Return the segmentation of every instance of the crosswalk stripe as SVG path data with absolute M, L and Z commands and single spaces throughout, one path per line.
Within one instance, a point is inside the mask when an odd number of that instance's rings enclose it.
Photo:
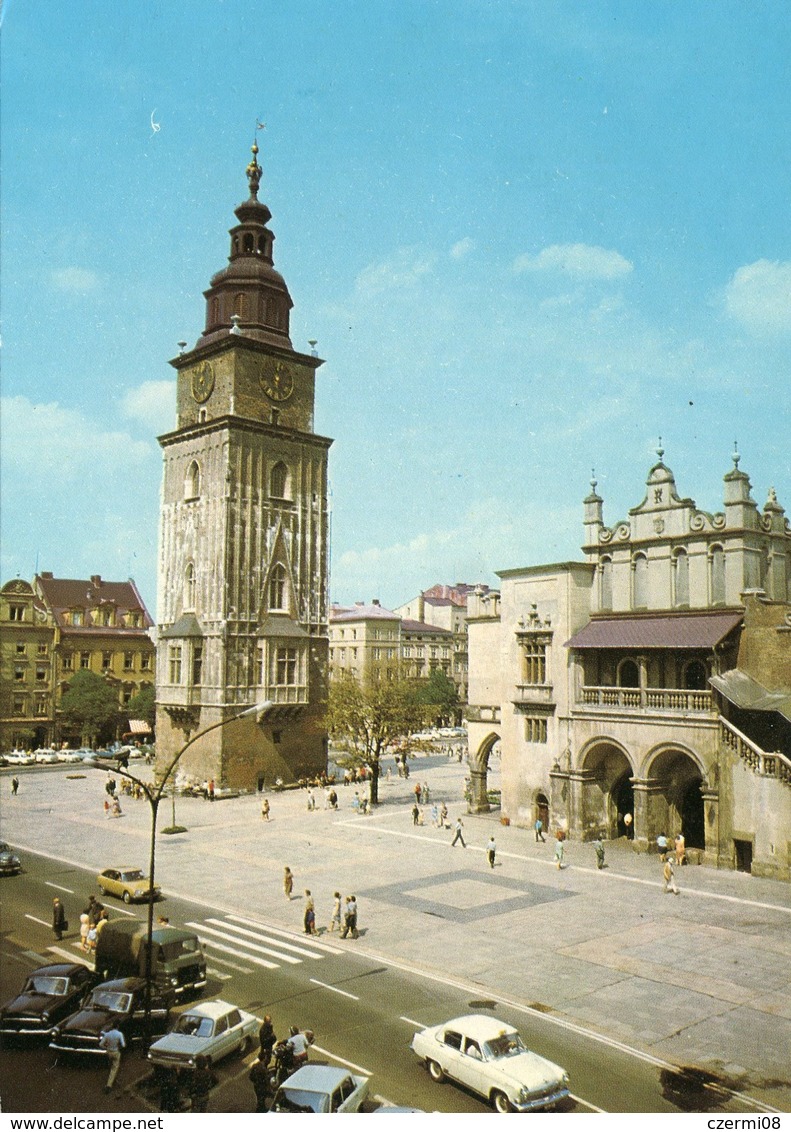
M 225 958 L 213 957 L 216 962 L 220 962 L 223 966 L 244 974 L 252 974 L 252 969 L 244 967 Z
M 238 949 L 237 954 L 241 957 L 247 959 L 253 958 L 248 954 L 249 950 L 265 955 L 269 955 L 286 963 L 294 965 L 298 964 L 302 961 L 297 958 L 258 944 L 242 940 L 228 932 L 223 932 L 204 924 L 187 924 L 196 928 L 202 935 L 206 933 L 237 945 Z
M 213 976 L 222 980 L 228 980 L 234 977 L 228 972 L 223 972 L 213 968 L 207 966 L 207 973 Z
M 316 950 L 312 950 L 289 943 L 239 927 L 228 925 L 226 921 L 218 919 L 210 918 L 205 923 L 216 924 L 227 927 L 239 935 L 245 936 L 278 946 L 310 958 L 323 958 L 322 954 Z
M 204 946 L 213 950 L 237 956 L 238 954 L 237 950 L 215 942 L 212 940 L 202 940 Z M 278 969 L 279 965 L 251 955 L 245 955 L 244 958 L 257 965 L 272 970 Z
M 63 948 L 52 946 L 47 949 L 52 953 L 68 960 L 73 963 L 78 962 L 92 970 L 94 969 L 87 961 L 79 956 L 76 956 L 71 952 Z
M 265 926 L 246 918 L 235 915 L 229 915 L 227 918 L 232 921 L 250 926 L 287 939 L 298 939 L 295 935 L 267 925 Z M 322 942 L 315 942 L 311 937 L 310 947 L 330 954 L 341 955 L 346 954 L 345 950 L 328 945 Z

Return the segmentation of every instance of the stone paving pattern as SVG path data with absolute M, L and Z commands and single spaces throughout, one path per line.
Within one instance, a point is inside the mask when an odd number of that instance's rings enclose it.
M 356 815 L 350 804 L 356 788 L 339 787 L 340 811 L 324 811 L 321 791 L 316 791 L 318 809 L 308 813 L 303 790 L 270 794 L 272 821 L 262 821 L 258 795 L 222 800 L 176 799 L 177 819 L 189 832 L 158 838 L 157 880 L 165 889 L 235 913 L 259 916 L 276 926 L 301 930 L 302 890 L 312 889 L 321 930 L 329 919 L 333 890 L 358 895 L 361 940 L 339 944 L 479 985 L 488 997 L 508 997 L 615 1038 L 675 1064 L 700 1066 L 787 1112 L 791 1106 L 791 887 L 782 883 L 693 865 L 676 870 L 681 895 L 663 894 L 659 858 L 635 854 L 626 842 L 607 844 L 607 869 L 598 872 L 592 846 L 567 842 L 565 869 L 554 866 L 552 839 L 536 844 L 532 831 L 500 826 L 498 813 L 469 816 L 461 798 L 465 768 L 439 755 L 414 759 L 411 779 L 381 780 L 381 804 L 371 816 Z M 13 843 L 99 869 L 117 863 L 147 865 L 151 810 L 145 802 L 123 799 L 124 817 L 104 818 L 104 773 L 70 768 L 22 774 L 18 798 L 10 798 L 10 773 L 0 775 L 2 836 Z M 424 807 L 426 825 L 414 827 L 410 812 L 415 780 L 429 783 L 432 800 L 447 800 L 451 822 L 462 814 L 468 848 L 451 847 L 452 831 L 432 828 L 429 807 Z M 280 885 L 285 864 L 294 871 L 296 900 L 286 901 Z M 484 849 L 491 832 L 499 848 L 495 870 L 487 866 Z M 159 829 L 171 824 L 169 799 L 160 806 Z M 151 774 L 143 764 L 132 763 L 132 773 Z

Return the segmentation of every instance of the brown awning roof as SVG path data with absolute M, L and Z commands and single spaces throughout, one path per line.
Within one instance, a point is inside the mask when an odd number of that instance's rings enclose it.
M 569 640 L 565 647 L 581 649 L 621 648 L 676 649 L 712 648 L 724 639 L 743 619 L 743 613 L 732 611 L 650 616 L 601 618 L 592 620 Z

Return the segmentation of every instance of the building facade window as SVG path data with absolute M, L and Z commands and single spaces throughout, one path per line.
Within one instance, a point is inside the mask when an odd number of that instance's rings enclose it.
M 180 645 L 174 644 L 169 646 L 168 654 L 169 672 L 169 680 L 170 684 L 175 685 L 181 684 L 182 676 L 182 649 Z
M 710 604 L 715 605 L 724 604 L 726 591 L 725 584 L 725 557 L 723 547 L 714 545 L 709 552 L 709 582 Z
M 270 475 L 270 493 L 272 497 L 283 499 L 288 498 L 289 477 L 287 465 L 283 461 L 279 461 L 273 465 Z
M 26 670 L 24 666 L 16 665 L 14 669 L 14 678 L 16 682 L 24 682 L 25 678 L 25 674 Z
M 11 604 L 9 607 L 9 621 L 21 622 L 25 620 L 25 606 L 21 605 Z
M 152 666 L 152 659 L 151 654 L 147 653 L 143 653 L 141 656 L 141 671 L 150 671 Z
M 530 743 L 547 743 L 548 730 L 546 718 L 537 716 L 525 716 L 524 725 L 525 740 Z
M 46 716 L 48 709 L 48 697 L 45 695 L 39 694 L 35 696 L 34 705 L 34 712 L 36 716 Z
M 202 680 L 203 646 L 197 643 L 193 645 L 192 654 L 192 686 L 201 686 Z
M 645 554 L 637 553 L 632 560 L 632 609 L 644 609 L 648 607 L 648 560 Z
M 523 651 L 522 661 L 523 673 L 523 683 L 533 685 L 542 685 L 546 683 L 547 670 L 546 653 L 546 643 L 542 641 L 525 640 L 522 645 Z
M 613 567 L 612 559 L 608 557 L 603 557 L 600 563 L 600 608 L 605 611 L 612 611 L 613 603 L 612 574 Z
M 104 651 L 102 654 L 102 668 L 105 670 L 109 670 L 112 665 L 112 654 L 108 651 Z
M 40 683 L 46 681 L 47 677 L 47 671 L 46 667 L 42 666 L 36 666 L 36 681 Z
M 197 461 L 193 460 L 188 466 L 185 477 L 184 490 L 185 501 L 192 501 L 200 498 L 200 482 L 201 478 L 200 467 Z
M 686 550 L 678 549 L 673 556 L 672 561 L 673 603 L 675 607 L 685 607 L 689 605 L 689 562 Z
M 26 655 L 26 644 L 19 642 L 17 642 L 15 648 L 16 655 L 21 656 Z
M 134 653 L 128 651 L 124 653 L 124 658 L 123 667 L 124 671 L 130 671 L 134 669 Z
M 14 715 L 24 715 L 26 707 L 26 696 L 17 694 L 13 696 L 12 709 Z
M 278 563 L 273 569 L 270 576 L 269 587 L 269 609 L 279 611 L 287 611 L 288 606 L 287 599 L 287 572 L 285 568 L 282 564 Z
M 65 670 L 72 670 L 73 666 L 73 657 L 72 653 L 68 652 L 63 654 L 61 660 L 62 668 Z
M 91 655 L 89 651 L 82 651 L 80 654 L 80 665 L 81 669 L 88 669 L 90 666 L 90 655 Z
M 638 664 L 633 659 L 626 659 L 621 662 L 618 669 L 618 686 L 624 688 L 638 688 L 640 685 L 640 672 Z
M 195 565 L 190 561 L 185 568 L 184 581 L 183 607 L 185 611 L 194 611 L 195 607 L 195 592 L 196 588 L 195 579 Z
M 71 613 L 71 624 L 74 626 L 82 626 L 84 619 L 83 610 L 73 610 Z
M 274 683 L 279 686 L 288 686 L 297 684 L 297 648 L 286 647 L 280 646 L 275 651 L 275 662 Z
M 46 642 L 39 642 L 37 648 L 37 654 L 40 656 L 48 656 L 48 646 Z

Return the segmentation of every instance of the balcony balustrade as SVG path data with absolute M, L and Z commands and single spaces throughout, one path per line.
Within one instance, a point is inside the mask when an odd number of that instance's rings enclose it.
M 685 713 L 710 713 L 714 710 L 711 690 L 697 690 L 646 688 L 635 688 L 583 686 L 578 704 L 594 708 L 612 708 L 629 711 L 653 711 L 664 714 Z

